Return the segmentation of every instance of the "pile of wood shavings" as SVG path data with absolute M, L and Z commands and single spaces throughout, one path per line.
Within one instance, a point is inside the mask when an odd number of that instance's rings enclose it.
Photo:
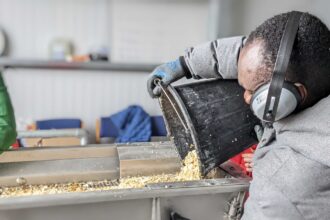
M 106 180 L 102 181 L 92 181 L 88 182 L 70 183 L 57 184 L 37 185 L 26 185 L 15 187 L 6 187 L 2 189 L 0 197 L 7 197 L 22 196 L 35 195 L 56 194 L 74 192 L 84 192 L 102 190 L 109 190 L 118 185 L 118 181 L 113 181 Z
M 202 177 L 200 173 L 199 161 L 195 150 L 193 150 L 188 153 L 183 162 L 183 166 L 181 168 L 180 172 L 173 174 L 165 174 L 149 176 L 133 177 L 126 178 L 120 179 L 120 183 L 117 187 L 120 189 L 129 188 L 139 188 L 143 187 L 148 184 L 155 183 L 177 182 L 186 181 L 196 180 L 200 180 Z
M 8 187 L 0 188 L 0 197 L 8 197 L 21 196 L 36 195 L 55 194 L 77 192 L 82 192 L 99 191 L 119 189 L 136 188 L 141 188 L 148 184 L 157 183 L 175 182 L 197 180 L 201 179 L 200 171 L 199 162 L 196 151 L 194 150 L 188 153 L 183 162 L 180 172 L 173 174 L 165 174 L 149 176 L 141 176 L 135 177 L 123 178 L 119 180 L 112 180 L 96 181 L 73 183 L 56 184 L 40 185 L 27 185 L 15 187 Z

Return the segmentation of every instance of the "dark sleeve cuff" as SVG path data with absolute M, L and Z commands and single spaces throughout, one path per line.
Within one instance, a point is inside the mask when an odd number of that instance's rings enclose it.
M 179 59 L 181 65 L 185 74 L 187 79 L 193 78 L 192 77 L 192 75 L 189 69 L 183 56 L 180 56 Z

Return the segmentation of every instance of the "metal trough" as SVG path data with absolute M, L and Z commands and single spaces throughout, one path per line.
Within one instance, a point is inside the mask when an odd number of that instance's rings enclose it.
M 123 177 L 141 175 L 149 175 L 165 173 L 174 173 L 180 169 L 180 160 L 174 146 L 171 142 L 148 142 L 146 143 L 114 144 L 62 147 L 57 147 L 47 148 L 43 147 L 35 148 L 25 148 L 18 150 L 9 150 L 0 155 L 0 186 L 14 186 L 18 185 L 22 182 L 33 185 L 38 184 L 45 184 L 86 181 L 98 181 L 106 179 L 118 179 Z
M 64 193 L 61 194 L 0 198 L 0 220 L 90 220 L 184 220 L 213 220 L 217 219 L 236 220 L 240 219 L 245 192 L 249 184 L 247 179 L 231 179 L 214 179 L 184 182 L 151 184 L 139 189 L 120 189 L 104 191 Z M 141 143 L 103 145 L 89 145 L 82 147 L 33 148 L 16 151 L 6 151 L 0 157 L 0 186 L 9 185 L 13 186 L 18 185 L 17 178 L 25 180 L 27 184 L 44 184 L 71 181 L 102 180 L 106 178 L 117 179 L 121 176 L 144 174 L 148 174 L 168 172 L 174 172 L 180 167 L 179 158 L 174 146 L 171 142 Z
M 0 198 L 0 220 L 60 220 L 132 220 L 183 220 L 187 219 L 196 220 L 239 220 L 242 212 L 242 205 L 244 197 L 244 192 L 248 187 L 248 182 L 245 180 L 233 179 L 216 179 L 212 180 L 203 180 L 199 181 L 150 185 L 140 189 L 129 189 L 108 191 L 77 193 L 72 193 L 52 195 L 5 198 Z

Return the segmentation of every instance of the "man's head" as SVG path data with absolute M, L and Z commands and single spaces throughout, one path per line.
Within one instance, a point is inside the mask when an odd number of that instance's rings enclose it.
M 286 76 L 286 81 L 291 82 L 295 84 L 303 99 L 299 109 L 303 109 L 314 104 L 322 98 L 330 94 L 330 32 L 326 26 L 317 18 L 305 12 L 300 19 L 299 26 L 292 52 Z M 272 76 L 277 53 L 286 23 L 289 17 L 290 13 L 283 13 L 267 20 L 253 31 L 249 36 L 245 44 L 240 53 L 238 64 L 238 77 L 240 84 L 244 87 L 246 91 L 244 95 L 246 102 L 249 103 L 254 92 L 261 86 L 269 82 Z

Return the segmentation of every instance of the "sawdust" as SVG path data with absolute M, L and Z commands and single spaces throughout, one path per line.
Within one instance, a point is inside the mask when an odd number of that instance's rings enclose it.
M 143 187 L 148 184 L 155 183 L 178 182 L 184 181 L 199 180 L 202 178 L 200 174 L 199 160 L 198 159 L 197 154 L 195 150 L 189 152 L 183 161 L 183 165 L 181 168 L 180 172 L 173 174 L 165 174 L 149 176 L 133 177 L 126 178 L 120 179 L 120 183 L 117 187 L 121 189 L 126 188 L 139 188 Z
M 15 187 L 8 187 L 0 188 L 0 197 L 8 197 L 23 196 L 34 195 L 57 194 L 63 193 L 82 192 L 100 191 L 120 189 L 135 188 L 141 188 L 149 184 L 157 183 L 176 182 L 196 180 L 200 180 L 202 178 L 199 165 L 199 161 L 195 150 L 188 152 L 188 154 L 183 161 L 183 163 L 180 172 L 173 174 L 164 174 L 148 176 L 142 176 L 123 178 L 119 180 L 89 181 L 91 182 L 65 183 L 58 184 L 38 185 L 26 185 Z

